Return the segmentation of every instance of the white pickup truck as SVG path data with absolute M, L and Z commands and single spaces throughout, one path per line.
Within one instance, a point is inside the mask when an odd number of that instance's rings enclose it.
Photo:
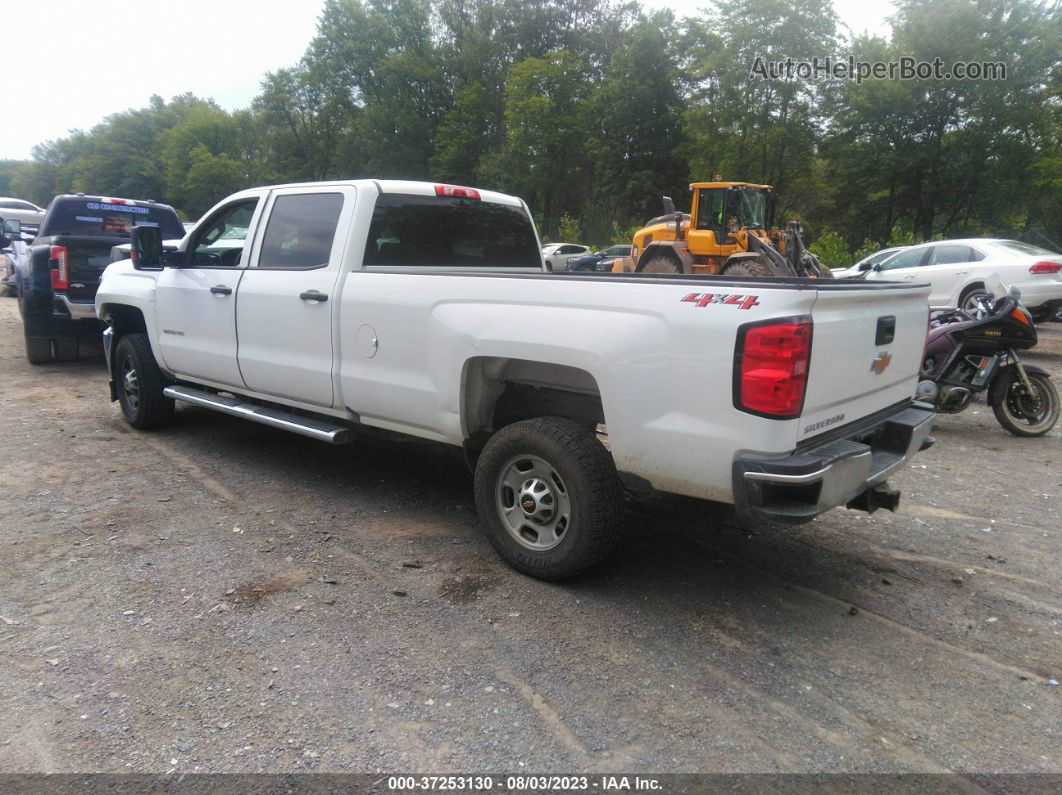
M 515 568 L 542 579 L 573 575 L 603 558 L 613 542 L 625 483 L 733 504 L 743 513 L 801 522 L 833 507 L 896 509 L 898 496 L 886 485 L 886 477 L 931 442 L 932 409 L 913 400 L 926 336 L 928 289 L 922 285 L 743 277 L 552 274 L 545 271 L 532 218 L 521 199 L 483 190 L 418 182 L 361 180 L 257 188 L 237 193 L 212 208 L 174 251 L 163 252 L 156 228 L 135 229 L 133 258 L 109 265 L 95 297 L 111 374 L 111 395 L 133 426 L 147 430 L 167 423 L 178 400 L 337 444 L 375 428 L 463 447 L 474 472 L 476 506 L 493 546 Z

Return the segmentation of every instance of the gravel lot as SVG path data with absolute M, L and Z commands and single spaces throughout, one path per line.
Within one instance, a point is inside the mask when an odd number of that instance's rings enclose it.
M 150 435 L 129 430 L 108 398 L 102 358 L 39 368 L 26 363 L 15 300 L 0 303 L 0 473 L 0 771 L 705 772 L 1062 772 L 1062 686 L 1062 613 L 1059 522 L 1062 458 L 1059 428 L 1041 439 L 1015 439 L 1001 429 L 985 405 L 937 420 L 937 444 L 892 482 L 905 492 L 900 514 L 837 511 L 802 527 L 742 522 L 727 507 L 664 496 L 632 502 L 616 557 L 575 583 L 543 585 L 500 564 L 476 527 L 470 478 L 457 451 L 436 445 L 367 440 L 339 448 L 184 406 L 174 427 Z M 1049 324 L 1029 357 L 1062 383 L 1062 324 Z

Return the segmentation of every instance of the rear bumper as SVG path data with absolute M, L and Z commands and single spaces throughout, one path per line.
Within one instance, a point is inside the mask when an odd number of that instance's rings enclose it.
M 65 294 L 57 293 L 55 297 L 56 306 L 55 313 L 59 315 L 68 314 L 71 318 L 76 320 L 85 319 L 97 319 L 96 311 L 94 302 L 85 303 L 70 300 Z
M 777 520 L 793 522 L 807 521 L 832 508 L 843 505 L 872 512 L 880 506 L 896 510 L 900 493 L 888 490 L 886 478 L 902 466 L 916 453 L 934 443 L 930 435 L 935 412 L 928 404 L 912 403 L 900 407 L 868 426 L 860 426 L 849 435 L 801 450 L 782 458 L 766 459 L 737 459 L 733 467 L 735 505 L 740 513 L 747 515 L 765 515 Z
M 1016 284 L 1021 293 L 1020 304 L 1030 310 L 1039 310 L 1062 305 L 1062 281 L 1057 281 L 1053 277 L 1047 278 L 1037 281 L 1027 280 Z

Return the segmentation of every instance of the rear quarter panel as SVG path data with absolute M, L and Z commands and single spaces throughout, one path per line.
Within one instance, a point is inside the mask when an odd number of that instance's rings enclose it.
M 704 286 L 666 279 L 581 277 L 577 275 L 527 276 L 352 272 L 344 285 L 339 340 L 341 362 L 339 384 L 343 402 L 367 424 L 460 445 L 466 435 L 462 415 L 464 374 L 475 357 L 513 358 L 569 366 L 590 373 L 601 395 L 611 446 L 618 469 L 647 478 L 658 489 L 725 501 L 731 500 L 731 462 L 739 450 L 774 456 L 792 450 L 800 421 L 768 420 L 735 410 L 732 401 L 734 350 L 738 326 L 745 322 L 811 312 L 815 289 L 774 289 L 762 283 L 738 285 L 706 280 Z M 682 301 L 692 293 L 756 297 L 755 306 Z M 357 340 L 362 326 L 371 328 L 379 347 L 371 358 Z

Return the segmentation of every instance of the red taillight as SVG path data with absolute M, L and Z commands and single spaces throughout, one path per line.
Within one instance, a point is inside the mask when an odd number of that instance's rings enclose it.
M 1045 261 L 1041 261 L 1032 265 L 1028 271 L 1032 274 L 1051 274 L 1058 273 L 1062 268 L 1062 263 Z
M 450 185 L 436 185 L 435 190 L 436 196 L 454 198 L 464 198 L 478 200 L 481 198 L 477 189 Z
M 799 416 L 803 408 L 810 357 L 813 325 L 810 316 L 758 324 L 750 324 L 739 330 L 735 367 L 735 406 L 744 411 L 780 419 L 789 419 Z
M 67 248 L 63 246 L 50 246 L 50 255 L 51 281 L 53 289 L 66 289 L 69 287 L 68 254 Z

